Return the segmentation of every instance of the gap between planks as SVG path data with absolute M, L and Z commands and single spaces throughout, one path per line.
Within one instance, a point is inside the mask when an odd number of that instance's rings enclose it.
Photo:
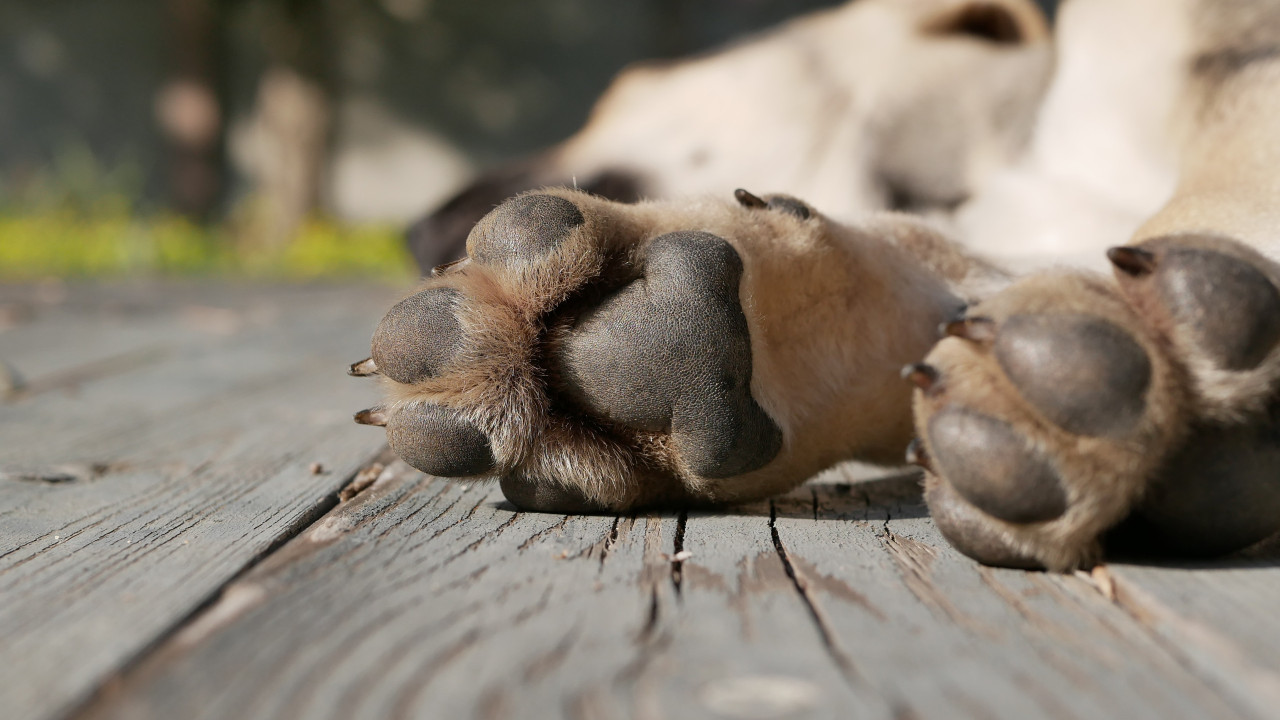
M 323 497 L 314 505 L 293 525 L 282 532 L 262 551 L 248 560 L 243 567 L 214 589 L 182 618 L 167 630 L 159 634 L 139 651 L 126 660 L 93 688 L 83 701 L 72 706 L 62 717 L 71 718 L 83 716 L 113 691 L 135 669 L 154 653 L 193 628 L 215 608 L 226 596 L 226 591 L 292 540 L 315 527 L 334 508 L 353 499 L 373 484 L 369 471 L 375 468 L 379 471 L 397 458 L 389 447 L 385 445 L 347 477 L 338 490 Z

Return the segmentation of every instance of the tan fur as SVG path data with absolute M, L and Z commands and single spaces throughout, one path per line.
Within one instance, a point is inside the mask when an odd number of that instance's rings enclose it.
M 970 309 L 969 315 L 992 319 L 997 327 L 1013 315 L 1076 314 L 1102 318 L 1126 330 L 1141 346 L 1153 364 L 1143 419 L 1122 439 L 1073 435 L 1042 416 L 1000 369 L 987 344 L 954 337 L 939 341 L 925 361 L 942 372 L 938 392 L 916 392 L 914 411 L 919 434 L 931 456 L 927 426 L 933 414 L 944 407 L 958 405 L 1006 421 L 1017 429 L 1031 447 L 1050 460 L 1067 483 L 1069 511 L 1053 521 L 1021 525 L 986 518 L 1019 554 L 1034 558 L 1050 569 L 1065 570 L 1098 560 L 1097 537 L 1125 516 L 1141 496 L 1165 454 L 1184 437 L 1191 419 L 1186 373 L 1163 342 L 1121 298 L 1115 286 L 1106 277 L 1062 272 L 1030 277 Z

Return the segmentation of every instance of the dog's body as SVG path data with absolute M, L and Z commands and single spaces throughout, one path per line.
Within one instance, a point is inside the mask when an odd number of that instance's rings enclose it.
M 891 463 L 914 433 L 926 472 L 926 498 L 943 533 L 962 551 L 989 563 L 1070 569 L 1098 558 L 1101 534 L 1123 521 L 1147 541 L 1202 553 L 1234 549 L 1280 529 L 1280 446 L 1275 397 L 1280 374 L 1280 268 L 1268 259 L 1280 214 L 1280 2 L 1258 0 L 1067 0 L 1058 17 L 1056 54 L 1036 8 L 1020 0 L 859 0 L 720 54 L 622 75 L 580 134 L 529 163 L 479 183 L 422 228 L 437 234 L 529 184 L 581 183 L 600 192 L 675 199 L 624 206 L 566 190 L 525 196 L 490 214 L 468 237 L 469 256 L 388 314 L 360 371 L 388 375 L 389 402 L 363 419 L 388 426 L 392 447 L 429 473 L 502 478 L 506 495 L 521 507 L 546 510 L 623 509 L 649 503 L 743 500 L 780 492 L 844 457 Z M 1110 253 L 1117 281 L 1072 270 L 1012 279 L 979 256 L 1017 271 L 1053 264 L 1101 265 L 1107 246 L 1136 243 Z M 753 184 L 806 197 L 738 195 L 739 206 L 678 198 Z M 907 374 L 916 387 L 913 424 L 907 387 L 893 381 L 899 367 L 929 354 Z M 424 345 L 423 322 L 438 338 Z

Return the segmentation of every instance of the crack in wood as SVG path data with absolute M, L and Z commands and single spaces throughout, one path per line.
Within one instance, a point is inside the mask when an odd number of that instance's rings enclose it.
M 646 644 L 651 639 L 658 626 L 660 618 L 660 603 L 657 588 L 651 586 L 650 593 L 650 601 L 648 607 L 648 612 L 637 639 L 637 643 Z
M 773 545 L 786 574 L 806 607 L 818 633 L 825 650 L 845 680 L 851 685 L 860 686 L 865 683 L 848 654 L 841 648 L 835 635 L 830 628 L 824 613 L 811 592 L 806 577 L 797 571 L 782 541 L 777 528 L 777 512 L 775 503 L 770 500 L 770 511 L 769 528 Z
M 99 462 L 92 463 L 62 464 L 29 469 L 0 469 L 0 481 L 26 482 L 53 485 L 63 485 L 76 482 L 96 480 L 116 469 L 124 469 L 128 464 Z
M 663 559 L 661 548 L 661 533 L 662 521 L 658 516 L 650 515 L 645 518 L 643 538 L 642 570 L 638 578 L 641 588 L 648 590 L 648 598 L 641 626 L 634 639 L 635 655 L 619 668 L 613 680 L 615 686 L 634 690 L 656 660 L 673 642 L 673 632 L 669 629 L 663 630 L 663 596 L 666 583 L 670 581 L 670 562 Z
M 508 520 L 496 527 L 492 533 L 483 535 L 457 552 L 447 557 L 438 567 L 443 567 L 472 552 L 487 541 L 501 535 L 504 531 L 518 520 L 518 514 L 514 514 Z
M 212 612 L 230 588 L 237 586 L 240 581 L 289 542 L 305 533 L 339 503 L 341 489 L 320 498 L 290 525 L 286 527 L 259 552 L 249 558 L 241 568 L 229 577 L 169 628 L 159 633 L 148 643 L 131 656 L 123 659 L 115 669 L 99 681 L 83 700 L 72 705 L 65 717 L 78 717 L 90 714 L 95 707 L 107 701 L 115 688 L 121 687 L 126 679 L 150 657 L 175 641 L 185 632 L 191 631 L 208 613 Z M 361 468 L 382 461 L 391 450 L 385 446 L 369 460 L 360 464 Z M 359 471 L 355 471 L 347 478 L 343 488 L 355 481 Z
M 606 561 L 618 541 L 621 516 L 615 516 L 608 531 L 603 537 L 584 548 L 576 557 L 583 558 L 590 558 L 598 555 L 598 563 L 597 574 L 603 573 Z M 634 516 L 630 521 L 634 524 Z
M 571 516 L 565 515 L 559 522 L 536 533 L 528 538 L 518 546 L 517 550 L 522 551 L 526 550 L 544 536 L 554 531 L 563 530 L 569 521 Z
M 685 555 L 684 550 L 684 543 L 687 520 L 687 512 L 683 511 L 679 514 L 674 538 L 671 565 L 671 579 L 677 599 L 682 599 L 683 568 Z
M 14 404 L 38 395 L 62 389 L 69 390 L 83 384 L 132 371 L 157 363 L 173 353 L 173 348 L 159 346 L 133 350 L 75 366 L 49 375 L 18 383 L 0 397 L 5 404 Z
M 978 621 L 957 609 L 944 592 L 938 589 L 933 582 L 931 568 L 935 552 L 934 548 L 897 534 L 888 529 L 886 520 L 882 542 L 900 571 L 905 585 L 925 606 L 940 613 L 951 622 L 989 638 L 997 637 L 999 633 L 994 629 Z

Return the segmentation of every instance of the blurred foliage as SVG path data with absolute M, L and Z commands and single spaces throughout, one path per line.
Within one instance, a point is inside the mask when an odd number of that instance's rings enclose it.
M 84 144 L 68 144 L 45 169 L 18 177 L 0 177 L 0 280 L 28 280 L 51 276 L 82 277 L 141 275 L 234 276 L 267 279 L 368 278 L 400 283 L 413 278 L 416 269 L 398 228 L 390 226 L 350 226 L 317 216 L 306 222 L 292 241 L 278 248 L 253 241 L 252 223 L 244 212 L 219 225 L 200 225 L 172 212 L 146 206 L 142 200 L 142 174 L 132 163 L 107 164 L 99 161 Z
M 172 214 L 135 215 L 125 205 L 103 202 L 90 209 L 56 209 L 22 213 L 0 212 L 0 280 L 25 280 L 51 276 L 74 277 L 137 275 L 235 276 L 277 280 L 300 280 L 324 278 L 366 278 L 401 283 L 413 278 L 415 270 L 399 230 L 386 227 L 348 227 L 321 219 L 308 220 L 292 242 L 276 250 L 239 241 L 232 226 L 204 227 Z

